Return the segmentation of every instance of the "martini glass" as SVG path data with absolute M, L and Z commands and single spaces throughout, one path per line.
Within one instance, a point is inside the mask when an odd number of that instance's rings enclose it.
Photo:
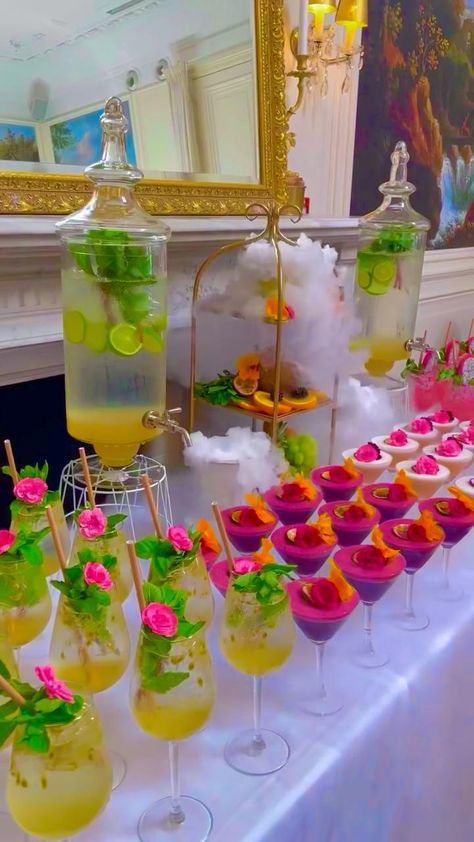
M 462 588 L 451 581 L 450 572 L 450 567 L 452 548 L 462 541 L 474 526 L 474 513 L 466 509 L 465 513 L 459 510 L 459 502 L 450 497 L 440 497 L 420 502 L 419 507 L 421 511 L 427 508 L 445 533 L 445 537 L 441 544 L 443 555 L 443 572 L 441 584 L 437 596 L 441 601 L 457 601 L 463 597 L 464 593 Z
M 375 507 L 372 516 L 369 515 L 363 516 L 358 520 L 346 518 L 346 512 L 350 514 L 351 508 L 358 509 L 357 502 L 337 501 L 333 502 L 327 503 L 320 507 L 319 514 L 328 513 L 331 519 L 333 529 L 337 537 L 337 541 L 340 547 L 348 546 L 362 543 L 372 530 L 380 521 L 380 513 Z
M 284 561 L 297 567 L 297 576 L 306 576 L 314 574 L 320 569 L 331 554 L 335 546 L 335 540 L 331 543 L 327 543 L 320 539 L 320 543 L 310 546 L 305 546 L 297 545 L 288 539 L 288 534 L 299 529 L 302 525 L 307 531 L 312 527 L 309 525 L 295 524 L 288 526 L 283 526 L 275 530 L 272 534 L 271 539 L 275 548 Z M 314 533 L 319 536 L 318 527 L 313 525 Z

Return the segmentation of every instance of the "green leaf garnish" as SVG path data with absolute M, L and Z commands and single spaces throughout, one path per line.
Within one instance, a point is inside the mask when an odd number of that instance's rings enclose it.
M 201 398 L 214 405 L 226 406 L 233 400 L 241 400 L 242 396 L 236 391 L 233 385 L 235 374 L 226 370 L 214 380 L 195 383 L 195 387 L 194 392 L 196 397 Z
M 283 575 L 292 578 L 292 572 L 298 568 L 293 565 L 266 564 L 260 570 L 240 575 L 237 576 L 233 582 L 233 588 L 237 591 L 243 593 L 253 593 L 260 604 L 264 606 L 274 605 L 279 602 L 285 594 L 285 590 L 281 585 L 280 579 Z
M 171 573 L 181 566 L 187 566 L 194 561 L 199 550 L 200 540 L 200 534 L 192 529 L 188 529 L 188 535 L 193 544 L 192 548 L 188 551 L 177 551 L 168 539 L 163 539 L 150 536 L 136 542 L 135 546 L 138 557 L 143 559 L 150 560 L 150 581 L 156 584 L 164 583 Z

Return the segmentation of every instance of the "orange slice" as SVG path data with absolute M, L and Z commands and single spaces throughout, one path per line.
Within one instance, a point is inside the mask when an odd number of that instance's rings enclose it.
M 269 392 L 258 391 L 253 395 L 255 406 L 266 414 L 272 415 L 274 410 L 274 402 L 271 397 Z M 278 404 L 278 414 L 280 415 L 287 414 L 292 411 L 292 407 L 285 401 L 280 401 Z
M 255 403 L 251 400 L 247 400 L 244 398 L 239 399 L 233 399 L 232 404 L 246 410 L 250 410 L 255 411 L 256 407 Z
M 318 402 L 318 397 L 316 392 L 312 390 L 308 390 L 308 394 L 303 397 L 294 397 L 290 395 L 285 395 L 284 400 L 285 404 L 286 404 L 294 409 L 299 409 L 299 410 L 312 408 L 316 406 Z

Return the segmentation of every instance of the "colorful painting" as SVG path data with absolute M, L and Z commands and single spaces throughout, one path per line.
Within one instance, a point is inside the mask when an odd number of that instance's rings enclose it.
M 474 0 L 378 0 L 369 4 L 369 27 L 366 34 L 364 66 L 360 76 L 351 213 L 361 216 L 381 204 L 377 186 L 388 179 L 391 151 L 398 140 L 406 140 L 411 157 L 409 171 L 410 179 L 418 188 L 412 199 L 414 207 L 431 220 L 430 245 L 435 248 L 474 246 Z
M 102 135 L 100 121 L 103 108 L 94 111 L 85 113 L 51 125 L 50 127 L 55 163 L 71 165 L 85 166 L 100 160 Z M 124 112 L 129 122 L 129 128 L 126 137 L 126 151 L 129 162 L 136 166 L 136 158 L 128 102 L 123 102 Z
M 0 160 L 20 161 L 31 162 L 39 162 L 39 153 L 37 144 L 35 128 L 31 125 L 27 125 L 4 123 L 0 123 Z

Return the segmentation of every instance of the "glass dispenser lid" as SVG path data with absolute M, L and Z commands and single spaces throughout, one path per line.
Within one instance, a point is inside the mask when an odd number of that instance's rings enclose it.
M 390 180 L 380 185 L 379 190 L 384 197 L 380 206 L 374 211 L 362 217 L 361 221 L 362 225 L 373 223 L 379 225 L 395 224 L 415 227 L 419 230 L 430 230 L 430 221 L 413 209 L 409 197 L 416 191 L 416 187 L 408 181 L 408 163 L 410 158 L 405 141 L 399 141 L 396 145 L 391 157 L 392 164 L 390 176 Z

